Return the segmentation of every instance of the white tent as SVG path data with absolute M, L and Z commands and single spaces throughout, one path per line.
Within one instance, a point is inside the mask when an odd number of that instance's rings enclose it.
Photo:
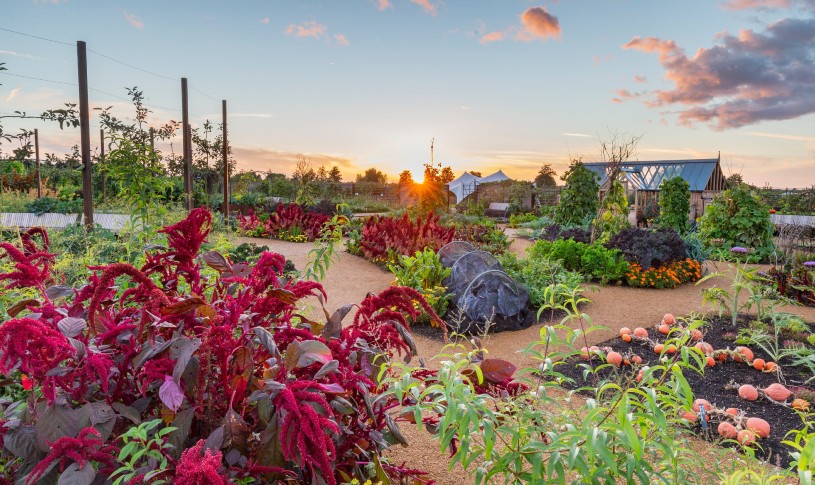
M 456 197 L 456 203 L 460 202 L 474 191 L 480 183 L 495 182 L 509 180 L 511 179 L 500 170 L 499 171 L 485 177 L 478 177 L 468 172 L 465 172 L 459 177 L 448 184 L 448 188 Z

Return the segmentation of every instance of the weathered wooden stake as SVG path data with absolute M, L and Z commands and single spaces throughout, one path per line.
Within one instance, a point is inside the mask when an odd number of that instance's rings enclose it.
M 34 129 L 35 152 L 36 164 L 37 186 L 37 197 L 38 199 L 42 197 L 42 188 L 40 166 L 39 144 L 38 137 L 38 129 Z
M 187 210 L 192 211 L 193 207 L 192 184 L 191 137 L 191 132 L 189 122 L 188 99 L 188 93 L 187 78 L 181 78 L 182 100 L 182 121 L 183 143 L 184 175 L 184 181 Z
M 224 178 L 224 195 L 223 212 L 225 219 L 228 223 L 229 211 L 229 179 L 228 148 L 228 141 L 227 136 L 228 132 L 227 127 L 227 104 L 226 100 L 222 100 L 222 156 L 224 168 L 223 176 Z
M 92 230 L 94 225 L 93 218 L 92 163 L 91 159 L 90 138 L 89 104 L 88 85 L 87 67 L 86 44 L 84 41 L 77 41 L 78 72 L 80 120 L 81 144 L 81 156 L 83 163 L 83 198 L 85 225 L 88 230 Z
M 100 129 L 100 171 L 101 177 L 102 193 L 103 203 L 107 202 L 106 201 L 106 174 L 104 169 L 105 155 L 105 140 L 104 133 L 103 129 Z

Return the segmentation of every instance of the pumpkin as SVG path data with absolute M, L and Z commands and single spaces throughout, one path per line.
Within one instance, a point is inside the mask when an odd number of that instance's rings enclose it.
M 675 345 L 671 344 L 666 347 L 666 352 L 669 354 L 674 354 L 677 352 L 677 348 Z
M 792 393 L 783 385 L 778 383 L 774 383 L 764 389 L 764 393 L 771 399 L 777 401 L 786 401 L 787 397 L 788 399 Z
M 692 407 L 693 411 L 698 412 L 696 413 L 700 412 L 701 405 L 704 405 L 706 410 L 709 411 L 712 407 L 711 403 L 708 400 L 699 398 L 701 399 L 696 399 L 693 403 Z
M 607 353 L 606 359 L 608 363 L 618 367 L 620 366 L 623 360 L 623 358 L 621 354 L 615 351 L 612 351 Z
M 642 357 L 639 356 L 639 355 L 635 355 L 630 358 L 631 362 L 635 364 L 641 364 L 643 361 Z
M 658 330 L 661 333 L 666 335 L 670 333 L 670 327 L 666 324 L 662 323 L 664 324 L 659 325 Z
M 738 433 L 737 429 L 730 423 L 726 422 L 721 422 L 717 429 L 718 433 L 725 439 L 734 439 L 737 437 Z
M 757 436 L 761 438 L 765 438 L 769 436 L 770 432 L 770 426 L 768 422 L 760 418 L 755 417 L 747 418 L 746 425 L 747 429 L 754 431 Z
M 798 398 L 793 400 L 792 404 L 792 408 L 797 410 L 800 411 L 804 412 L 808 411 L 810 407 L 809 402 L 803 399 Z
M 622 338 L 623 335 L 630 334 L 631 332 L 630 328 L 626 327 L 622 327 L 619 332 L 619 334 Z
M 623 334 L 621 337 L 621 338 L 624 342 L 629 343 L 632 341 L 632 336 L 629 334 Z
M 735 354 L 734 354 L 733 358 L 736 362 L 740 362 L 745 361 L 749 363 L 753 360 L 754 356 L 752 350 L 743 346 L 739 346 L 734 349 Z
M 770 362 L 766 362 L 763 371 L 766 372 L 776 372 L 778 368 L 778 366 L 775 362 L 769 361 Z
M 656 344 L 654 347 L 654 352 L 657 354 L 661 354 L 664 348 L 664 345 L 660 343 L 661 344 Z
M 636 378 L 637 382 L 641 382 L 644 376 L 644 369 L 640 369 L 638 373 Z
M 759 396 L 758 391 L 754 386 L 747 384 L 743 384 L 745 385 L 740 386 L 738 390 L 739 397 L 749 401 L 753 401 L 757 400 Z
M 686 420 L 690 422 L 695 422 L 698 420 L 698 416 L 694 413 L 689 411 L 686 411 L 682 413 L 681 417 Z
M 633 335 L 637 337 L 646 338 L 648 338 L 648 334 L 647 330 L 641 327 L 636 327 L 633 331 Z
M 589 349 L 586 347 L 582 347 L 581 350 L 581 358 L 584 360 L 590 360 L 591 356 L 590 357 Z
M 713 353 L 713 349 L 712 345 L 706 342 L 698 342 L 693 346 L 696 348 L 700 350 L 706 355 L 712 354 Z
M 706 359 L 706 367 L 712 367 L 716 365 L 716 362 L 714 358 L 710 356 L 707 356 Z
M 701 340 L 703 337 L 703 335 L 701 331 L 697 329 L 693 329 L 692 331 L 691 329 L 690 335 L 691 339 L 695 341 Z
M 675 323 L 675 319 L 673 315 L 669 313 L 665 314 L 662 320 L 662 323 L 669 325 L 673 325 Z
M 744 446 L 748 446 L 754 444 L 756 439 L 754 432 L 748 429 L 746 430 L 742 430 L 738 432 L 737 437 L 737 441 Z
M 764 369 L 765 365 L 765 361 L 763 359 L 757 358 L 755 359 L 754 359 L 752 364 L 754 368 L 760 371 Z
M 736 416 L 740 413 L 739 409 L 731 407 L 725 410 L 726 413 Z

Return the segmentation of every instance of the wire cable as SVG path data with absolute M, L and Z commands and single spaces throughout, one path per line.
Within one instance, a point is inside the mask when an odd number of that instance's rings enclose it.
M 0 30 L 20 35 L 37 39 L 70 46 L 75 46 L 75 44 L 56 40 L 43 37 L 25 33 L 1 27 L 0 26 Z
M 173 81 L 180 81 L 180 79 L 162 75 L 145 69 L 140 68 L 106 55 L 89 48 L 87 48 L 88 51 L 106 59 L 117 63 L 138 71 L 139 71 L 161 78 Z
M 6 76 L 10 76 L 28 79 L 41 81 L 46 82 L 57 84 L 67 85 L 76 87 L 79 85 L 75 83 L 64 82 L 60 81 L 57 81 L 41 78 L 5 72 L 0 75 Z

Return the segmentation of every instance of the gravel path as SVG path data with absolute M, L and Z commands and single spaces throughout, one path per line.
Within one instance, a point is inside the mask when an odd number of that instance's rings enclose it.
M 663 314 L 672 313 L 678 316 L 713 310 L 703 305 L 700 293 L 701 288 L 729 284 L 729 280 L 720 277 L 711 279 L 700 285 L 686 284 L 672 290 L 653 290 L 614 286 L 599 287 L 584 294 L 592 301 L 582 309 L 595 325 L 608 327 L 588 334 L 589 345 L 617 336 L 620 327 L 653 326 L 660 322 Z M 342 251 L 337 261 L 331 265 L 323 284 L 329 296 L 326 306 L 330 312 L 348 303 L 359 303 L 369 292 L 378 293 L 393 282 L 393 274 L 361 258 Z M 407 466 L 429 471 L 439 485 L 464 483 L 467 479 L 463 470 L 458 466 L 448 472 L 447 467 L 448 461 L 429 434 L 410 426 L 403 426 L 404 435 L 411 443 L 410 448 L 396 448 L 389 452 L 392 460 L 399 463 L 405 461 Z M 488 336 L 486 346 L 491 356 L 506 359 L 521 367 L 531 363 L 524 358 L 522 351 L 527 345 L 538 340 L 542 324 L 536 324 L 525 330 L 514 332 L 504 332 Z M 299 270 L 305 266 L 312 245 L 264 239 L 240 237 L 237 242 L 251 242 L 266 246 L 292 260 Z M 440 340 L 414 334 L 420 355 L 424 356 L 429 367 L 436 367 L 438 361 L 434 359 L 444 347 Z M 780 310 L 800 315 L 809 322 L 815 322 L 815 308 L 801 307 L 785 307 Z M 521 239 L 514 239 L 510 250 L 522 255 L 531 242 Z M 708 262 L 710 271 L 732 270 L 725 265 L 720 268 Z M 507 230 L 511 235 L 515 231 Z

